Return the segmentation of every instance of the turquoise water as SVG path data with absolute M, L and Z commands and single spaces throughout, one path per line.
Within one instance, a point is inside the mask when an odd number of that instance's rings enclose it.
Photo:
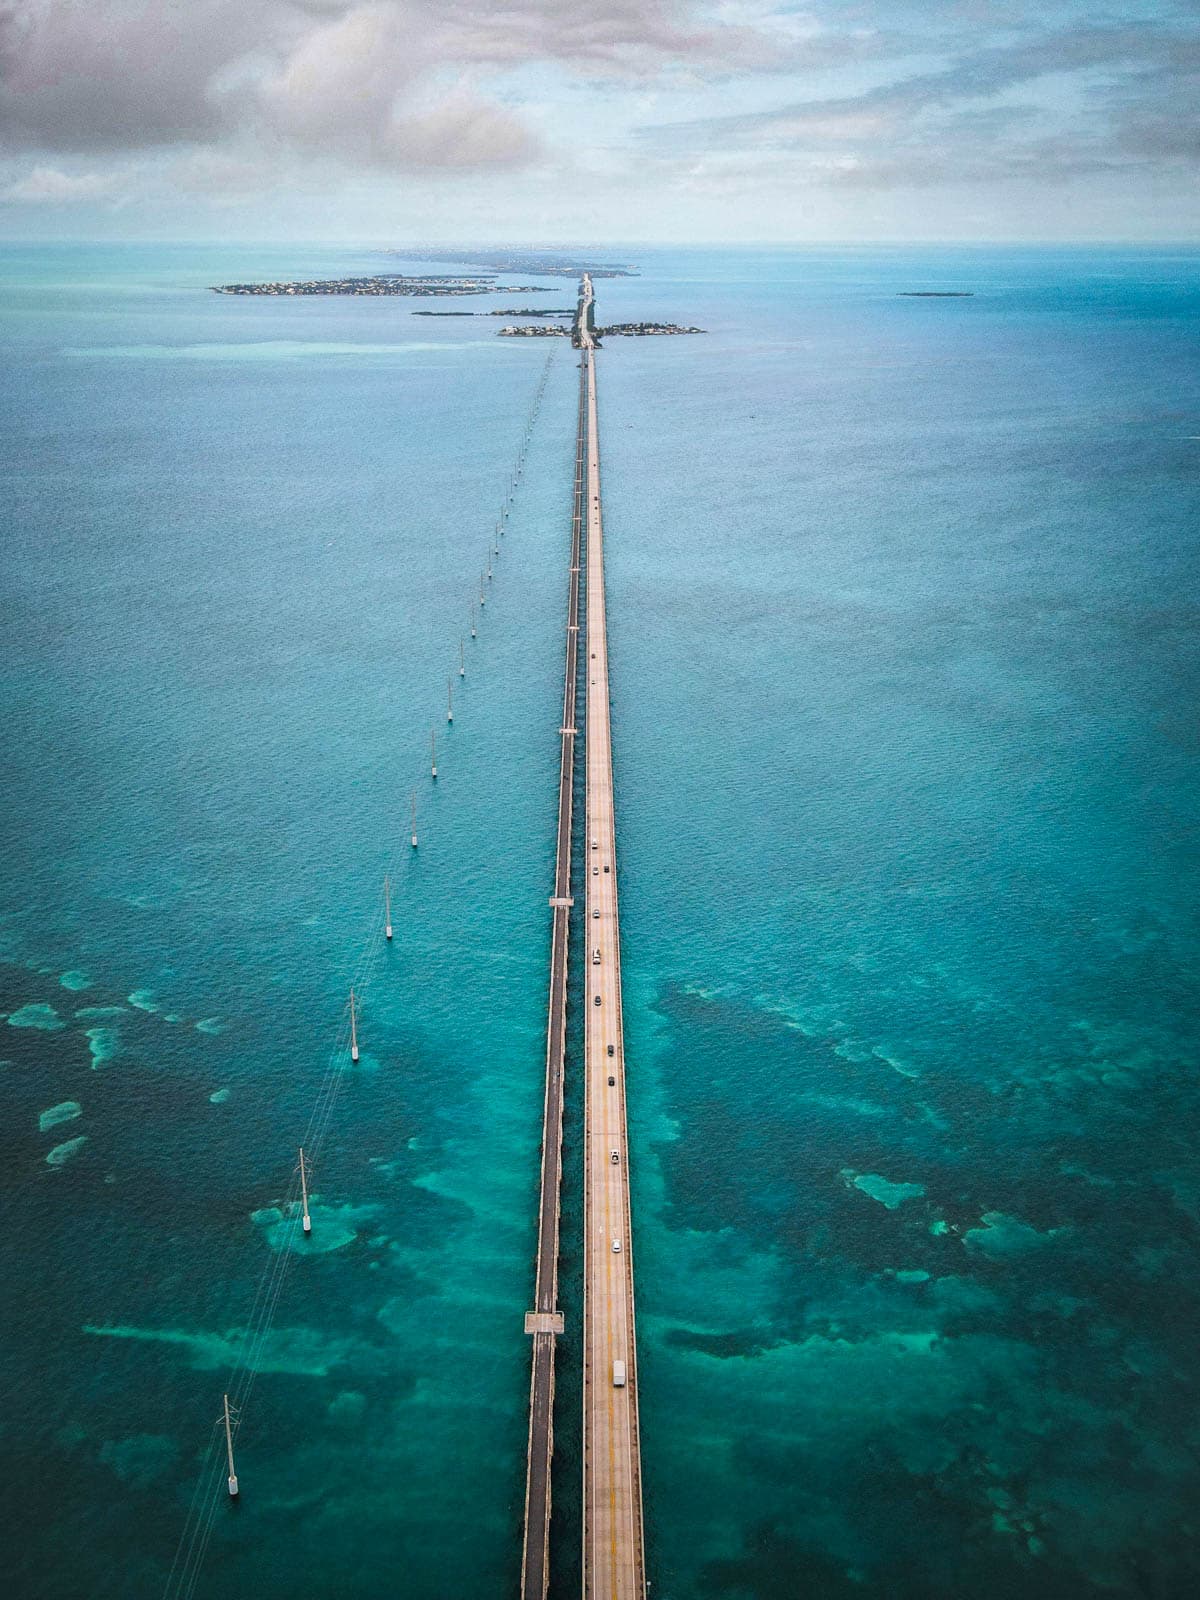
M 1183 252 L 822 251 L 794 255 L 639 252 L 640 279 L 600 284 L 600 321 L 659 316 L 708 327 L 705 339 L 611 341 L 601 373 L 649 1570 L 655 1598 L 1189 1595 L 1197 1582 L 1197 960 L 1197 257 Z M 289 1262 L 239 1431 L 240 1506 L 218 1503 L 196 1594 L 489 1596 L 513 1592 L 519 1547 L 536 1181 L 576 372 L 560 344 L 450 731 L 444 687 L 550 342 L 496 340 L 491 320 L 410 318 L 416 301 L 221 299 L 207 283 L 373 270 L 366 251 L 7 249 L 4 253 L 6 850 L 0 864 L 4 1234 L 4 1447 L 25 1507 L 12 1593 L 52 1598 L 162 1595 L 258 1284 L 274 1262 Z M 557 1594 L 576 1593 L 577 1345 L 567 1333 L 560 1389 Z M 328 1084 L 339 1090 L 315 1172 L 314 1244 L 303 1248 L 286 1216 L 296 1148 Z M 359 1068 L 344 1062 L 346 989 L 364 977 Z M 578 1329 L 576 1208 L 569 1202 L 565 1302 Z M 397 940 L 381 946 L 381 875 L 391 867 Z M 901 299 L 900 289 L 972 288 L 969 300 Z M 432 789 L 425 748 L 436 722 L 441 777 Z M 414 784 L 422 844 L 406 841 Z

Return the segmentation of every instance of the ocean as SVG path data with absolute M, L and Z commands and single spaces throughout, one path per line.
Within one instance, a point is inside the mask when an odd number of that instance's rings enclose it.
M 599 361 L 648 1570 L 653 1600 L 1059 1600 L 1190 1596 L 1200 1582 L 1198 925 L 1200 257 L 1187 249 L 862 248 L 727 252 L 620 248 L 639 276 L 597 282 L 600 323 L 652 318 L 700 325 L 703 337 L 607 340 Z M 577 375 L 568 341 L 496 339 L 497 319 L 415 317 L 442 300 L 217 297 L 213 283 L 374 273 L 397 263 L 362 247 L 6 246 L 2 250 L 4 852 L 0 857 L 1 1433 L 14 1532 L 4 1563 L 12 1600 L 511 1596 L 519 1573 L 534 1238 Z M 571 1058 L 555 1498 L 555 1600 L 579 1591 L 579 1059 Z M 227 1388 L 238 1403 L 239 1504 L 228 1505 L 217 1420 Z M 295 1169 L 302 1141 L 312 1149 L 313 1240 L 298 1236 Z M 521 274 L 543 306 L 571 306 L 574 283 Z M 529 455 L 501 535 L 494 531 L 523 438 Z M 449 302 L 455 311 L 532 303 L 510 295 Z M 346 1051 L 352 983 L 362 1058 Z M 382 940 L 384 873 L 397 933 Z

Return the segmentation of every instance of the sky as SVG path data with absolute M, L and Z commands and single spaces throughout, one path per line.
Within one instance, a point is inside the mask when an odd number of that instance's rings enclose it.
M 874 0 L 373 0 L 0 0 L 0 237 L 498 243 L 800 243 L 830 240 L 1194 240 L 1200 232 L 1200 0 Z

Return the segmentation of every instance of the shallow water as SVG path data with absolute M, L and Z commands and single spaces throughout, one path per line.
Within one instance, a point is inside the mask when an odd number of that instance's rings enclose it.
M 640 253 L 641 278 L 599 285 L 601 322 L 658 316 L 708 327 L 704 339 L 609 341 L 601 371 L 649 1572 L 662 1597 L 1185 1595 L 1196 1585 L 1196 933 L 1196 258 L 1181 252 L 824 251 L 799 254 Z M 240 1506 L 219 1504 L 198 1595 L 512 1593 L 518 1565 L 532 1268 L 575 374 L 561 342 L 493 340 L 494 322 L 411 320 L 406 301 L 218 298 L 206 283 L 373 270 L 365 251 L 5 250 L 5 621 L 7 848 L 0 865 L 4 1232 L 6 1439 L 28 1518 L 13 1592 L 47 1597 L 160 1595 L 261 1274 L 289 1266 L 239 1433 Z M 361 1063 L 346 1073 L 314 1177 L 314 1246 L 283 1227 L 297 1146 L 344 1030 L 346 988 L 363 974 Z M 557 351 L 527 470 L 447 729 L 444 698 L 511 462 L 549 349 Z M 575 1344 L 568 1330 L 560 1395 L 556 1593 L 574 1592 Z M 391 867 L 397 940 L 381 946 L 381 875 Z M 577 1328 L 577 1242 L 568 1227 L 565 1302 Z M 970 300 L 901 299 L 922 287 L 974 289 Z M 38 1119 L 72 1101 L 82 1110 L 61 1132 Z M 437 724 L 440 779 L 430 784 L 425 751 Z M 421 846 L 406 840 L 416 785 Z

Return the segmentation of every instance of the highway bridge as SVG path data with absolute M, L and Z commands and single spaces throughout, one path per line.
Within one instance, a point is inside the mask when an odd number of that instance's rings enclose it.
M 585 1231 L 583 1541 L 583 1592 L 586 1600 L 644 1600 L 645 1590 L 633 1261 L 621 984 L 615 811 L 613 785 L 596 367 L 592 282 L 585 275 L 580 337 L 585 385 L 586 728 L 585 879 L 585 1116 L 584 1139 Z
M 524 1320 L 533 1342 L 521 1600 L 544 1600 L 549 1579 L 550 1474 L 552 1461 L 555 1342 L 564 1325 L 557 1303 L 569 922 L 571 906 L 572 795 L 580 624 L 580 567 L 587 573 L 584 641 L 586 761 L 584 837 L 584 1150 L 583 1593 L 586 1600 L 646 1600 L 629 1167 L 605 597 L 593 285 L 584 274 L 571 338 L 581 354 L 559 790 L 559 817 L 553 921 L 535 1309 Z

